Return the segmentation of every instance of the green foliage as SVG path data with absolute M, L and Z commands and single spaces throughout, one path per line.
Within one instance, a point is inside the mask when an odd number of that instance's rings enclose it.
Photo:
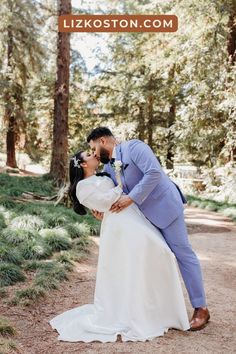
M 39 26 L 42 22 L 41 13 L 37 2 L 1 0 L 0 15 L 2 19 L 0 26 L 0 41 L 5 45 L 0 47 L 0 51 L 1 57 L 0 64 L 1 72 L 0 70 L 1 85 L 2 87 L 0 99 L 1 106 L 5 107 L 4 119 L 7 127 L 10 119 L 14 119 L 14 130 L 17 140 L 19 140 L 19 136 L 22 132 L 26 133 L 27 119 L 29 115 L 25 114 L 25 98 L 27 91 L 27 84 L 34 75 L 37 75 L 43 67 L 43 58 L 45 58 L 46 52 L 39 38 Z
M 39 298 L 44 297 L 45 297 L 46 293 L 45 292 L 42 288 L 38 287 L 30 287 L 25 289 L 19 290 L 16 291 L 16 298 L 21 299 L 27 299 L 35 301 Z
M 44 225 L 44 221 L 40 218 L 36 216 L 33 216 L 29 214 L 27 214 L 25 215 L 19 216 L 15 218 L 10 222 L 9 227 L 13 229 L 30 230 L 37 230 L 41 229 Z
M 56 213 L 48 214 L 44 216 L 44 218 L 46 222 L 47 226 L 52 228 L 64 225 L 69 222 L 69 218 L 65 215 L 62 213 L 58 212 Z
M 73 265 L 72 257 L 71 256 L 70 252 L 66 251 L 61 251 L 59 255 L 56 256 L 56 261 L 65 265 Z
M 3 288 L 0 288 L 0 298 L 4 298 L 8 297 L 8 294 L 7 289 Z
M 187 196 L 188 204 L 197 207 L 205 209 L 212 211 L 215 211 L 223 214 L 231 218 L 235 221 L 236 221 L 236 204 L 230 204 L 225 202 L 221 202 L 209 199 L 205 199 L 200 197 L 193 196 L 191 195 Z
M 11 339 L 6 338 L 8 337 L 4 338 L 6 337 L 0 337 L 0 344 L 1 350 L 1 354 L 7 354 L 12 352 L 13 351 L 17 351 L 17 347 L 16 342 Z
M 19 251 L 24 259 L 26 260 L 35 259 L 43 259 L 47 258 L 52 255 L 53 250 L 52 249 L 52 248 L 47 245 L 47 243 L 40 242 L 40 241 L 33 240 L 29 240 L 24 242 L 19 245 Z
M 25 276 L 21 270 L 17 265 L 11 263 L 7 263 L 3 262 L 5 263 L 0 263 L 0 287 L 5 286 L 7 286 L 15 284 L 17 282 L 25 281 L 26 277 Z
M 62 228 L 57 228 L 53 229 L 42 229 L 40 232 L 41 237 L 42 235 L 45 244 L 48 245 L 53 252 L 70 249 L 72 246 L 72 242 L 68 235 L 67 231 Z
M 99 235 L 100 233 L 100 228 L 101 222 L 99 221 L 90 214 L 86 214 L 88 215 L 84 216 L 83 221 L 84 219 L 84 223 L 88 224 L 90 227 L 90 234 L 93 235 Z
M 34 238 L 38 238 L 38 232 L 34 230 L 33 231 L 19 228 L 17 227 L 18 228 L 6 227 L 2 232 L 2 238 L 7 242 L 10 244 L 15 245 L 19 244 L 25 241 L 33 240 Z
M 79 222 L 71 224 L 66 225 L 66 230 L 67 230 L 69 234 L 72 239 L 77 238 L 83 236 L 89 236 L 91 232 L 91 226 L 84 222 L 82 223 L 77 223 Z
M 12 326 L 8 320 L 9 319 L 3 318 L 5 317 L 0 317 L 0 335 L 5 336 L 9 336 L 7 335 L 11 336 L 16 334 L 16 329 Z
M 29 177 L 27 176 L 23 178 L 18 176 L 11 176 L 5 173 L 0 173 L 0 195 L 11 196 L 20 196 L 24 191 L 35 193 L 42 195 L 49 196 L 53 195 L 54 191 L 53 184 L 52 180 L 41 177 Z
M 0 230 L 1 230 L 6 227 L 6 224 L 4 216 L 0 213 Z
M 91 242 L 87 237 L 83 236 L 81 236 L 81 237 L 74 240 L 73 244 L 73 248 L 74 248 L 78 251 L 80 252 L 81 251 L 87 250 L 89 246 L 91 243 Z
M 18 265 L 19 265 L 22 263 L 23 259 L 18 249 L 14 248 L 11 248 L 13 247 L 6 244 L 0 242 L 0 262 L 5 262 L 12 263 Z
M 26 271 L 32 271 L 43 268 L 44 266 L 44 262 L 46 261 L 42 261 L 33 259 L 34 260 L 28 260 L 24 263 L 23 268 Z
M 17 205 L 17 203 L 13 200 L 8 197 L 4 197 L 6 196 L 2 197 L 0 194 L 0 202 L 2 206 L 7 208 L 10 209 L 14 209 Z
M 49 262 L 41 269 L 37 271 L 35 280 L 35 284 L 47 290 L 51 289 L 55 289 L 58 288 L 59 282 L 63 281 L 64 280 L 68 280 L 67 271 L 66 273 L 67 268 L 64 265 L 57 262 Z
M 35 273 L 31 282 L 30 286 L 17 293 L 10 299 L 8 303 L 13 306 L 19 304 L 26 306 L 33 304 L 36 299 L 40 299 L 48 290 L 59 288 L 60 282 L 68 279 L 67 273 L 73 270 L 74 265 L 74 261 L 80 261 L 86 258 L 89 246 L 88 237 L 90 233 L 90 224 L 94 223 L 94 219 L 89 213 L 85 219 L 75 214 L 73 210 L 60 205 L 56 207 L 51 204 L 33 202 L 31 203 L 12 203 L 0 205 L 1 222 L 3 227 L 0 231 L 0 288 L 0 297 L 8 297 L 6 291 L 3 287 L 13 285 L 17 282 L 26 280 L 28 273 Z M 25 178 L 21 177 L 23 187 L 18 185 L 19 181 L 17 175 L 11 178 L 11 182 L 5 190 L 10 202 L 11 198 L 8 188 L 12 188 L 15 190 L 14 194 L 20 195 L 18 188 L 22 191 L 27 191 L 27 187 L 25 182 Z M 41 178 L 41 189 L 44 189 L 44 183 L 48 185 L 48 178 Z M 31 180 L 32 190 L 37 186 L 37 177 L 35 181 Z M 4 198 L 4 191 L 2 188 L 1 192 Z M 73 241 L 82 240 L 77 243 Z

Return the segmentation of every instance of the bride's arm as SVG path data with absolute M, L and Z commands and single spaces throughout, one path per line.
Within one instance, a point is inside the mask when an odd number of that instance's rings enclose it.
M 109 210 L 114 203 L 119 199 L 123 191 L 122 190 L 119 186 L 117 186 L 108 190 L 104 192 L 96 185 L 93 183 L 94 184 L 83 185 L 82 183 L 78 183 L 76 190 L 76 194 L 78 199 L 80 203 L 92 210 L 96 210 L 100 212 L 104 212 Z

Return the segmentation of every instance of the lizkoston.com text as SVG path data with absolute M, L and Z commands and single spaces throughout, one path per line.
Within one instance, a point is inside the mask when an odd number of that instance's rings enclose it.
M 178 25 L 178 20 L 176 16 L 172 15 L 149 15 L 109 15 L 105 16 L 87 15 L 77 16 L 69 15 L 59 16 L 59 31 L 62 32 L 124 32 L 142 32 L 146 31 L 163 32 L 176 32 Z

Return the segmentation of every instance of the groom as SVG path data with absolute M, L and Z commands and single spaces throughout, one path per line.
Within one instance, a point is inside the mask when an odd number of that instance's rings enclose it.
M 98 160 L 105 164 L 104 171 L 109 173 L 117 186 L 116 176 L 114 168 L 114 160 L 121 161 L 121 177 L 124 194 L 120 198 L 111 208 L 111 212 L 119 212 L 133 203 L 135 203 L 150 222 L 159 229 L 173 253 L 175 254 L 192 305 L 195 310 L 190 323 L 191 330 L 195 331 L 204 328 L 209 320 L 210 316 L 209 312 L 206 306 L 206 302 L 200 265 L 197 257 L 190 245 L 184 219 L 184 209 L 183 205 L 186 201 L 181 191 L 169 178 L 162 169 L 158 161 L 150 147 L 142 141 L 135 139 L 119 144 L 109 129 L 105 127 L 98 127 L 91 132 L 87 138 L 87 141 Z M 102 220 L 102 214 L 94 210 L 94 216 Z

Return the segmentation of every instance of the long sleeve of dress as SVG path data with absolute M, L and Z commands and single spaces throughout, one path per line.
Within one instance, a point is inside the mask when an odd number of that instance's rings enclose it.
M 108 211 L 112 205 L 113 204 L 119 199 L 123 191 L 122 190 L 119 186 L 103 191 L 97 185 L 93 183 L 80 183 L 80 181 L 77 185 L 76 190 L 76 195 L 80 203 L 89 208 L 90 209 L 96 210 L 102 212 Z

